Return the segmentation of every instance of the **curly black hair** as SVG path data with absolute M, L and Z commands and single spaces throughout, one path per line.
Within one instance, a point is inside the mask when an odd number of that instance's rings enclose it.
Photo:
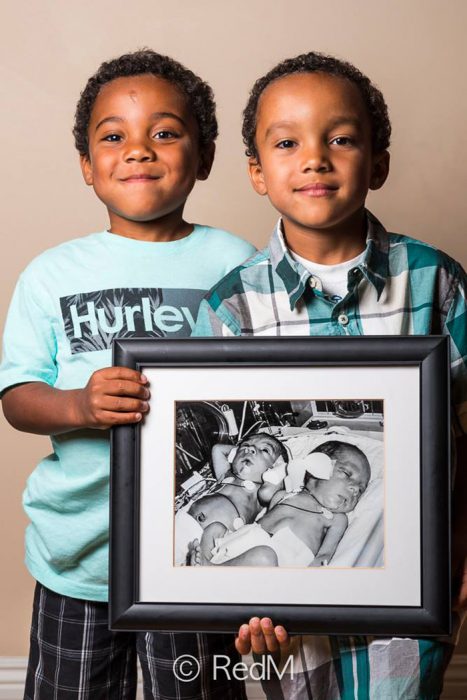
M 259 99 L 267 86 L 272 82 L 283 77 L 298 73 L 309 73 L 318 72 L 346 79 L 356 85 L 362 97 L 369 114 L 372 136 L 372 148 L 375 153 L 379 153 L 388 148 L 390 142 L 391 128 L 387 106 L 381 92 L 367 77 L 351 64 L 328 55 L 316 52 L 310 52 L 280 62 L 264 76 L 258 79 L 251 90 L 247 104 L 243 113 L 243 121 L 242 134 L 247 156 L 258 159 L 258 153 L 255 140 Z
M 150 49 L 145 48 L 121 56 L 101 64 L 96 73 L 90 78 L 81 94 L 76 108 L 73 132 L 76 147 L 81 155 L 89 155 L 88 128 L 94 103 L 101 89 L 105 84 L 118 78 L 149 74 L 159 77 L 175 85 L 185 96 L 198 125 L 199 135 L 199 142 L 201 149 L 214 142 L 218 134 L 218 126 L 216 116 L 216 107 L 211 87 L 183 65 L 167 56 L 159 54 Z

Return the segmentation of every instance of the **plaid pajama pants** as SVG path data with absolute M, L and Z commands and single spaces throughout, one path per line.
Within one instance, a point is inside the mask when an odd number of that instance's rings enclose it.
M 35 590 L 31 634 L 31 643 L 24 698 L 30 700 L 131 700 L 135 698 L 137 682 L 136 659 L 137 654 L 143 670 L 144 700 L 247 700 L 243 683 L 224 678 L 214 680 L 211 666 L 213 653 L 231 656 L 233 664 L 239 659 L 233 644 L 233 635 L 153 632 L 149 633 L 135 633 L 113 632 L 108 630 L 108 604 L 79 600 L 54 593 L 38 583 Z M 195 679 L 186 681 L 178 680 L 174 671 L 174 660 L 183 655 L 194 657 L 199 664 L 199 673 Z M 189 672 L 186 665 L 182 672 Z

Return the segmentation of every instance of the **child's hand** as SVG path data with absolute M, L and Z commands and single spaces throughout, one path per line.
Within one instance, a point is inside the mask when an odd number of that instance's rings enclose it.
M 247 654 L 251 651 L 256 654 L 273 653 L 279 651 L 283 654 L 287 654 L 290 646 L 290 641 L 286 630 L 281 626 L 274 627 L 270 618 L 264 618 L 252 617 L 248 624 L 243 624 L 239 629 L 238 635 L 235 641 L 235 645 L 238 652 L 243 655 Z
M 75 420 L 78 427 L 104 429 L 118 425 L 139 422 L 149 409 L 148 401 L 150 394 L 147 385 L 147 379 L 141 372 L 125 367 L 110 367 L 93 372 L 85 388 L 74 393 L 75 399 Z

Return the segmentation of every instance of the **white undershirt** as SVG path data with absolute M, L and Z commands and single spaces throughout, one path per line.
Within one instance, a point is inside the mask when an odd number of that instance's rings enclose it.
M 289 249 L 291 256 L 310 272 L 317 282 L 316 287 L 333 300 L 337 301 L 345 297 L 347 293 L 348 275 L 349 271 L 359 265 L 363 260 L 365 254 L 365 250 L 353 259 L 345 261 L 339 264 L 329 265 L 320 264 L 302 257 L 298 255 Z

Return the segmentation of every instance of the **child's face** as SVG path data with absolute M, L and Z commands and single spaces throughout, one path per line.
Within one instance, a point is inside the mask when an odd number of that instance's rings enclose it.
M 345 513 L 353 510 L 367 487 L 370 475 L 366 464 L 359 455 L 341 448 L 332 458 L 335 462 L 333 471 L 329 480 L 321 479 L 313 480 L 314 486 L 310 490 L 318 502 L 331 511 Z
M 251 436 L 240 443 L 232 463 L 232 472 L 243 479 L 259 480 L 264 472 L 272 466 L 280 454 L 280 448 L 276 441 L 271 437 L 265 434 Z
M 310 230 L 324 232 L 344 227 L 363 208 L 368 189 L 376 189 L 384 183 L 388 169 L 388 153 L 372 155 L 370 122 L 363 100 L 356 86 L 347 80 L 319 73 L 300 73 L 279 79 L 268 86 L 260 97 L 257 119 L 256 142 L 260 162 L 250 159 L 250 177 L 258 194 L 267 194 L 274 206 L 282 215 L 286 233 Z
M 148 74 L 125 78 L 119 78 L 103 86 L 93 106 L 88 132 L 89 144 L 89 157 L 81 156 L 82 169 L 86 183 L 93 186 L 97 195 L 108 208 L 112 230 L 118 231 L 123 222 L 151 222 L 183 210 L 185 202 L 196 180 L 208 177 L 210 163 L 199 152 L 197 125 L 187 106 L 186 99 L 178 89 L 168 82 Z

